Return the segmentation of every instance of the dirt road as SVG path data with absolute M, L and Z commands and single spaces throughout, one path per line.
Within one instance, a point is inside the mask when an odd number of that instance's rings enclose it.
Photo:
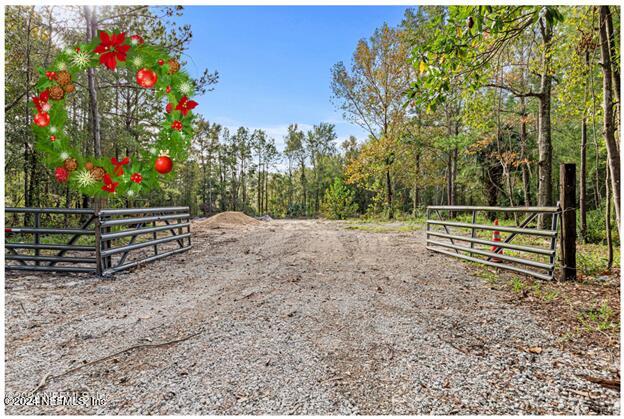
M 102 406 L 7 407 L 7 413 L 282 414 L 344 414 L 593 413 L 614 414 L 619 412 L 619 394 L 580 377 L 605 375 L 616 363 L 585 367 L 583 361 L 556 348 L 554 337 L 541 329 L 526 310 L 507 304 L 481 280 L 471 277 L 458 261 L 426 252 L 422 233 L 373 233 L 346 229 L 344 224 L 322 221 L 274 221 L 240 229 L 194 231 L 194 248 L 186 254 L 162 260 L 111 280 L 71 277 L 8 277 L 6 284 L 6 392 L 28 392 L 45 380 L 43 391 L 99 393 L 106 400 Z M 130 348 L 126 351 L 98 362 L 91 362 Z M 190 336 L 187 340 L 160 345 Z

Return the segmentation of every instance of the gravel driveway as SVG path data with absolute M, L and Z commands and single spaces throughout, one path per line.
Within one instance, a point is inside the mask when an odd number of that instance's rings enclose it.
M 162 260 L 109 280 L 86 277 L 6 276 L 6 392 L 29 392 L 45 381 L 41 392 L 84 392 L 102 395 L 106 401 L 102 406 L 6 406 L 8 414 L 352 414 L 558 414 L 619 413 L 619 394 L 579 377 L 583 375 L 602 376 L 619 365 L 588 363 L 555 348 L 555 337 L 538 327 L 528 310 L 508 304 L 481 280 L 471 277 L 457 260 L 426 252 L 423 233 L 373 233 L 346 229 L 344 224 L 324 221 L 271 221 L 259 226 L 238 229 L 194 231 L 194 246 L 191 252 Z

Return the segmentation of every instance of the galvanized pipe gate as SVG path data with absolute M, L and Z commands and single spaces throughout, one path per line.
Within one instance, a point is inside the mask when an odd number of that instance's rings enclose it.
M 31 208 L 6 208 L 7 219 L 14 218 L 16 223 L 21 216 L 24 226 L 32 222 L 33 226 L 5 227 L 5 270 L 89 273 L 106 276 L 149 262 L 189 250 L 192 246 L 190 216 L 189 207 L 162 207 L 156 208 L 111 209 Z M 68 226 L 75 222 L 80 228 L 59 227 L 44 228 L 41 223 L 58 216 L 63 217 L 63 225 Z M 77 216 L 79 220 L 69 220 Z M 56 220 L 54 224 L 58 225 L 60 221 Z M 9 238 L 18 239 L 9 242 Z
M 561 212 L 559 204 L 555 207 L 507 207 L 463 206 L 427 206 L 426 237 L 428 250 L 486 265 L 532 276 L 546 280 L 553 279 L 555 268 L 555 259 L 557 239 L 557 227 Z M 477 215 L 481 213 L 492 214 L 514 214 L 515 226 L 506 226 L 483 222 L 478 224 Z M 548 219 L 549 229 L 542 229 L 531 226 L 540 216 Z M 496 241 L 483 236 L 495 231 L 509 234 L 504 240 Z M 470 222 L 462 221 L 451 221 L 447 218 L 460 218 L 470 213 Z M 516 215 L 525 214 L 524 220 L 520 221 Z M 469 243 L 467 245 L 456 244 L 457 242 Z M 527 254 L 534 255 L 534 258 L 528 258 Z M 516 237 L 516 243 L 510 243 Z M 519 238 L 524 243 L 517 243 Z M 434 214 L 437 219 L 433 219 Z

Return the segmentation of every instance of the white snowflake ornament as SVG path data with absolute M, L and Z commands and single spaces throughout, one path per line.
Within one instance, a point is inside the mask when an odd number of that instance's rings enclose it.
M 179 86 L 179 91 L 184 94 L 184 95 L 189 96 L 192 94 L 194 86 L 189 82 L 187 81 L 183 81 Z
M 76 180 L 79 186 L 82 187 L 87 187 L 93 185 L 96 181 L 96 180 L 93 176 L 90 171 L 89 171 L 85 169 L 80 171 L 79 171 L 76 176 Z
M 140 67 L 142 66 L 144 62 L 141 56 L 135 56 L 132 60 L 132 64 L 136 67 Z
M 82 69 L 86 68 L 90 63 L 91 59 L 91 55 L 89 52 L 83 51 L 81 50 L 76 52 L 72 55 L 70 60 L 73 65 Z

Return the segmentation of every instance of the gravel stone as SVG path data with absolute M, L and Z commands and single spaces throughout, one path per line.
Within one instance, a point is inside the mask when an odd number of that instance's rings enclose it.
M 426 251 L 423 233 L 374 233 L 345 229 L 342 223 L 312 220 L 272 221 L 237 229 L 213 230 L 194 224 L 193 248 L 188 253 L 164 259 L 111 279 L 64 275 L 25 277 L 7 274 L 5 313 L 5 392 L 26 392 L 34 389 L 46 374 L 52 374 L 42 391 L 87 391 L 105 395 L 106 403 L 101 406 L 6 406 L 6 414 L 312 414 L 316 415 L 449 414 L 620 414 L 619 393 L 583 379 L 581 375 L 610 376 L 620 362 L 597 351 L 581 357 L 557 349 L 556 337 L 540 328 L 528 309 L 504 302 L 502 291 L 491 290 L 482 280 L 470 276 L 459 261 Z M 170 345 L 140 347 L 93 364 L 86 364 L 135 345 L 156 345 L 196 333 L 200 334 Z M 542 347 L 540 354 L 527 352 L 530 347 Z M 84 366 L 68 374 L 54 377 L 80 365 Z

